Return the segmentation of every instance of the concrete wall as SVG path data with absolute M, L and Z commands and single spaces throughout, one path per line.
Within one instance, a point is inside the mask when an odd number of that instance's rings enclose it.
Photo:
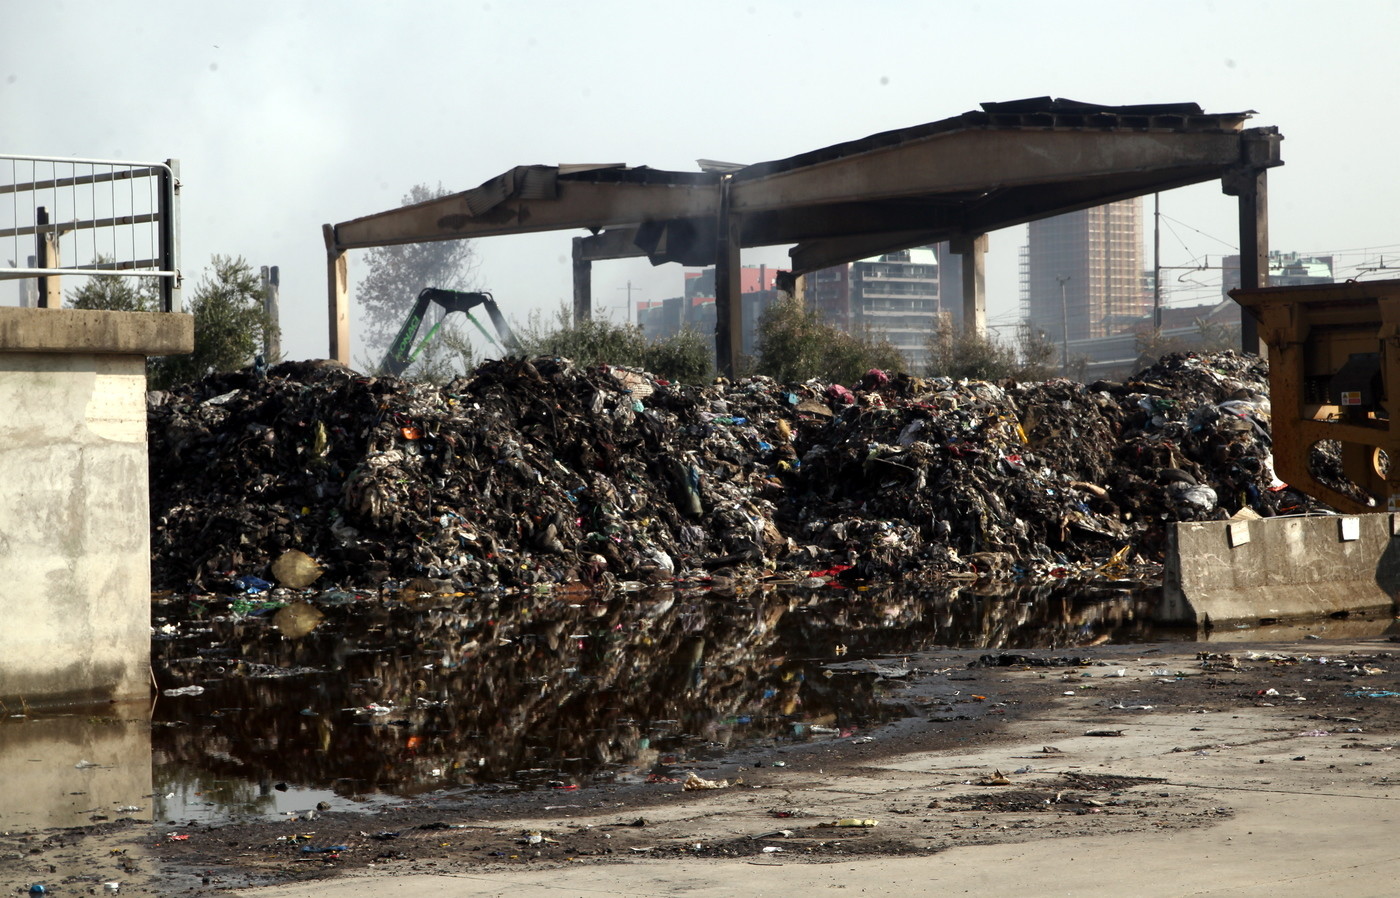
M 0 701 L 13 712 L 22 703 L 39 705 L 145 696 L 149 689 L 149 525 L 144 356 L 192 349 L 193 330 L 190 316 L 0 308 L 0 562 L 4 618 L 0 630 Z
M 1272 518 L 1263 520 L 1175 524 L 1170 536 L 1158 620 L 1188 624 L 1215 624 L 1318 618 L 1341 612 L 1392 612 L 1400 579 L 1400 514 Z

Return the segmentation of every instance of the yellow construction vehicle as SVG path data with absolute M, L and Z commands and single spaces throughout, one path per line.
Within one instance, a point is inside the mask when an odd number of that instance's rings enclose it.
M 1400 511 L 1400 431 L 1393 427 L 1390 396 L 1400 398 L 1400 280 L 1238 289 L 1229 294 L 1257 319 L 1260 338 L 1269 355 L 1274 470 L 1282 480 L 1345 513 Z M 1313 467 L 1314 449 L 1321 441 L 1337 441 L 1345 483 L 1322 482 Z

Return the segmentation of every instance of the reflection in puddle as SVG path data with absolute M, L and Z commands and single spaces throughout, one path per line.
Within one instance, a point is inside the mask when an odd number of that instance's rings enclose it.
M 326 619 L 300 639 L 287 639 L 273 621 L 276 609 L 243 601 L 234 615 L 228 602 L 174 600 L 157 605 L 156 670 L 163 689 L 204 686 L 203 694 L 161 697 L 153 731 L 159 791 L 175 796 L 160 811 L 171 818 L 283 812 L 380 796 L 418 797 L 445 788 L 573 788 L 595 782 L 670 776 L 686 763 L 718 757 L 731 748 L 836 737 L 902 715 L 885 678 L 867 670 L 830 670 L 826 665 L 863 658 L 893 658 L 934 644 L 999 647 L 1065 646 L 1115 637 L 1143 639 L 1141 599 L 1122 589 L 1017 588 L 1001 585 L 986 589 L 761 590 L 732 595 L 674 590 L 573 597 L 491 594 L 385 601 L 341 593 L 315 602 Z
M 63 714 L 43 715 L 7 714 L 0 722 L 0 822 L 6 830 L 69 828 L 125 818 L 152 820 L 152 769 L 150 759 L 150 704 L 130 702 L 68 709 Z
M 387 599 L 339 591 L 317 595 L 292 628 L 276 604 L 247 599 L 174 598 L 154 604 L 153 666 L 162 691 L 150 720 L 108 731 L 77 718 L 25 719 L 0 727 L 0 769 L 7 783 L 42 766 L 24 759 L 84 754 L 125 777 L 119 795 L 45 781 L 28 803 L 45 812 L 20 826 L 84 825 L 100 806 L 141 806 L 141 819 L 212 821 L 369 806 L 460 789 L 570 789 L 595 783 L 682 775 L 687 763 L 720 757 L 731 749 L 840 737 L 905 714 L 896 697 L 902 655 L 931 647 L 1043 648 L 1187 638 L 1195 634 L 1153 632 L 1146 621 L 1153 594 L 1114 586 L 986 584 L 924 591 L 890 587 L 866 589 L 767 589 L 735 594 L 660 589 L 601 597 L 488 593 L 417 599 Z M 9 793 L 0 799 L 0 819 L 12 825 L 26 800 Z M 84 790 L 92 797 L 58 809 L 57 795 Z M 50 727 L 43 747 L 18 734 L 38 734 Z

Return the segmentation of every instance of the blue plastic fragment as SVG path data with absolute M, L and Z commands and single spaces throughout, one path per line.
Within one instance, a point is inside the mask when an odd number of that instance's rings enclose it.
M 234 581 L 236 586 L 249 594 L 253 594 L 271 589 L 273 584 L 267 581 L 257 577 L 244 575 L 238 578 Z

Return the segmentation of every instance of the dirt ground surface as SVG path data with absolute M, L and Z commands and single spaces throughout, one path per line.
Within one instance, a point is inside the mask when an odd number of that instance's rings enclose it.
M 39 882 L 53 895 L 99 894 L 116 882 L 122 894 L 197 895 L 239 891 L 255 898 L 301 895 L 354 896 L 406 890 L 417 896 L 791 895 L 810 890 L 906 894 L 1057 894 L 1216 895 L 1395 895 L 1400 866 L 1389 828 L 1400 819 L 1400 646 L 1384 638 L 1338 641 L 1324 639 L 1286 644 L 1209 642 L 1025 652 L 939 650 L 879 663 L 884 675 L 896 677 L 909 717 L 878 729 L 816 743 L 733 752 L 717 760 L 684 762 L 643 784 L 534 791 L 451 794 L 372 814 L 326 814 L 315 819 L 203 827 L 127 821 L 78 830 L 0 834 L 0 891 L 22 892 Z M 684 789 L 690 772 L 724 788 Z

